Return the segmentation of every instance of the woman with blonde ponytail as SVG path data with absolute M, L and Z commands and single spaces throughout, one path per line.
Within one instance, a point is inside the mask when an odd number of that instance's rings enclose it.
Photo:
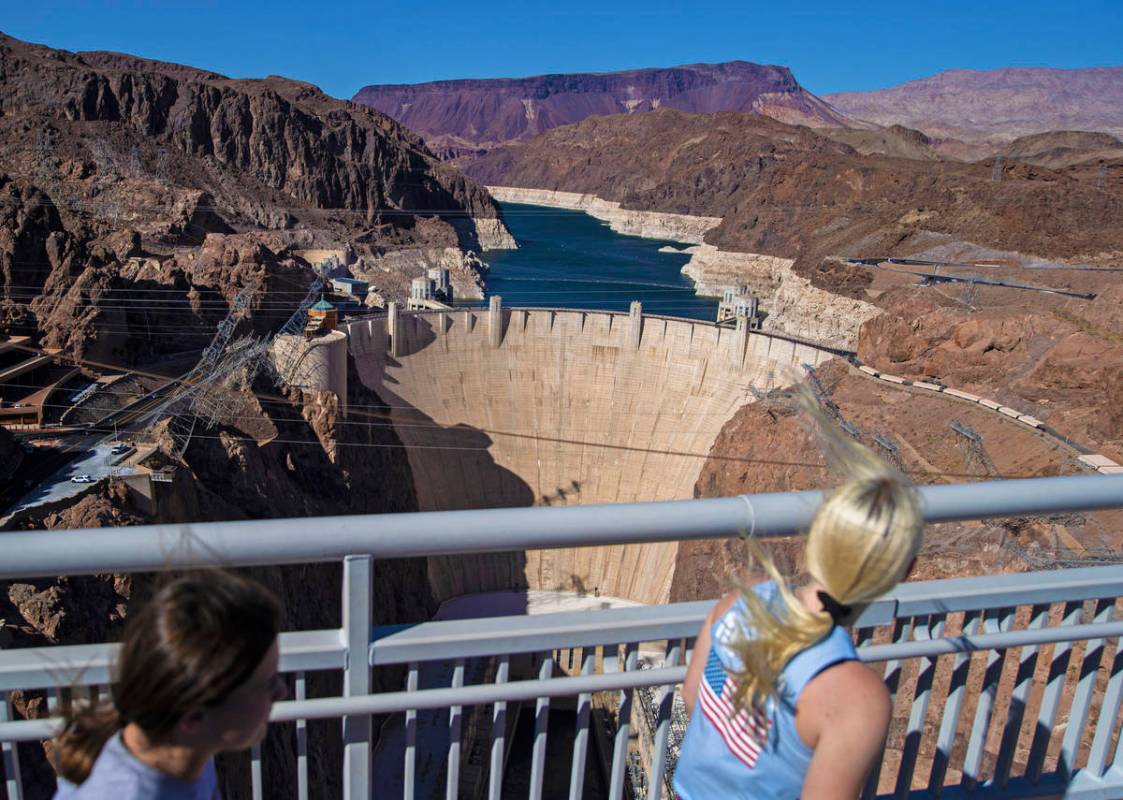
M 278 641 L 279 605 L 273 595 L 257 583 L 229 573 L 209 572 L 172 581 L 130 617 L 115 667 L 112 701 L 72 708 L 52 749 L 52 760 L 60 780 L 56 800 L 104 798 L 124 800 L 219 800 L 213 756 L 222 751 L 246 749 L 264 738 L 271 705 L 286 693 L 278 674 Z
M 846 626 L 854 621 L 864 606 L 895 586 L 909 571 L 920 548 L 923 519 L 912 486 L 865 448 L 838 432 L 813 408 L 829 457 L 850 479 L 827 495 L 812 520 L 803 550 L 808 581 L 790 588 L 773 565 L 749 539 L 751 550 L 769 578 L 725 597 L 712 610 L 698 636 L 681 694 L 691 716 L 674 777 L 675 791 L 681 800 L 708 798 L 857 798 L 882 748 L 890 720 L 891 701 L 883 680 L 860 663 Z

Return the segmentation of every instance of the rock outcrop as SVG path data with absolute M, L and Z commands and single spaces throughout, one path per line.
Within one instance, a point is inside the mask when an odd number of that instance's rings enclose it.
M 942 302 L 917 290 L 896 290 L 893 302 L 878 301 L 887 310 L 862 328 L 858 349 L 859 357 L 882 371 L 915 379 L 938 378 L 945 383 L 1027 411 L 1082 444 L 1118 459 L 1123 453 L 1123 415 L 1119 401 L 1123 394 L 1123 350 L 1118 343 L 1123 330 L 1117 309 L 1122 287 L 1117 285 L 1090 303 L 1061 305 L 1028 302 L 1024 306 L 993 309 L 983 316 L 957 303 Z
M 417 136 L 374 110 L 329 98 L 312 85 L 276 77 L 259 80 L 232 80 L 216 74 L 115 53 L 71 53 L 28 44 L 6 37 L 0 38 L 0 56 L 4 77 L 0 87 L 5 126 L 34 117 L 43 135 L 24 136 L 22 145 L 9 141 L 5 156 L 34 155 L 112 161 L 121 173 L 152 173 L 154 148 L 165 147 L 163 170 L 175 172 L 205 158 L 225 172 L 239 174 L 276 193 L 287 205 L 356 211 L 375 221 L 402 209 L 439 213 L 460 210 L 468 217 L 496 217 L 494 207 L 482 188 L 435 161 Z M 253 218 L 262 227 L 270 227 L 250 198 L 240 196 L 229 211 Z M 88 145 L 86 155 L 67 145 L 71 135 L 79 135 Z M 212 195 L 217 201 L 234 200 L 219 182 Z M 80 123 L 108 123 L 97 138 Z
M 454 80 L 411 85 L 370 85 L 358 90 L 352 101 L 380 110 L 426 137 L 431 148 L 448 158 L 470 158 L 496 146 L 535 135 L 558 126 L 576 123 L 592 115 L 634 114 L 666 107 L 691 112 L 750 111 L 790 123 L 817 126 L 840 126 L 848 123 L 845 117 L 801 87 L 788 68 L 736 61 L 718 64 L 697 64 L 661 69 L 645 69 L 611 73 L 547 75 L 520 79 Z
M 696 293 L 719 297 L 726 287 L 746 285 L 761 299 L 761 305 L 766 315 L 763 325 L 764 329 L 839 348 L 851 350 L 856 347 L 861 324 L 882 312 L 878 307 L 868 302 L 840 295 L 812 285 L 811 280 L 793 271 L 794 260 L 759 254 L 723 251 L 711 245 L 703 244 L 686 249 L 692 256 L 681 271 L 694 281 Z
M 593 195 L 620 204 L 621 209 L 721 218 L 723 222 L 705 233 L 705 242 L 726 250 L 795 258 L 797 270 L 810 272 L 826 255 L 882 255 L 918 249 L 913 240 L 931 231 L 980 245 L 1049 257 L 1084 258 L 1107 251 L 1123 250 L 1123 233 L 1115 222 L 1123 216 L 1123 197 L 1109 182 L 1101 189 L 1094 174 L 1067 174 L 1016 162 L 970 164 L 864 155 L 845 143 L 834 141 L 807 129 L 748 114 L 689 114 L 663 109 L 648 114 L 590 118 L 578 124 L 557 128 L 529 141 L 500 148 L 466 166 L 467 173 L 488 185 Z
M 375 257 L 404 248 L 455 248 L 464 252 L 515 245 L 484 188 L 435 158 L 416 135 L 374 110 L 329 98 L 313 86 L 281 78 L 233 80 L 209 72 L 112 53 L 71 53 L 0 37 L 0 308 L 6 331 L 24 333 L 75 356 L 135 364 L 156 359 L 165 351 L 201 347 L 239 288 L 252 284 L 260 288 L 250 313 L 259 332 L 282 321 L 312 277 L 299 252 L 312 247 Z M 177 329 L 182 336 L 152 336 Z
M 1114 168 L 1115 173 L 1123 159 L 1123 141 L 1106 133 L 1093 133 L 1081 131 L 1051 131 L 1049 132 L 1021 137 L 1001 147 L 999 151 L 1004 157 L 1051 169 L 1062 170 L 1068 167 L 1089 162 L 1104 166 L 1105 179 L 1109 162 Z

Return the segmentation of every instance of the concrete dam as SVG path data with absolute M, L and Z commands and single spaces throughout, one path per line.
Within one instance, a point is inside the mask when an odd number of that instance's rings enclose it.
M 393 425 L 406 450 L 421 510 L 445 510 L 539 505 L 617 503 L 691 498 L 699 471 L 719 431 L 741 406 L 754 400 L 753 389 L 770 388 L 795 376 L 803 362 L 816 365 L 834 356 L 830 351 L 740 327 L 645 315 L 635 303 L 630 313 L 552 309 L 506 309 L 493 297 L 491 308 L 403 313 L 393 306 L 388 314 L 341 324 L 359 379 L 389 406 Z M 433 591 L 440 600 L 479 592 L 516 588 L 585 592 L 653 603 L 668 600 L 677 548 L 675 544 L 588 548 L 431 560 L 429 570 Z

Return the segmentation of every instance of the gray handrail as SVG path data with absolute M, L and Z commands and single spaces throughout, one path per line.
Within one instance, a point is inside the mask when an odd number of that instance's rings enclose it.
M 157 570 L 210 565 L 237 566 L 335 561 L 349 554 L 368 554 L 378 559 L 731 537 L 743 534 L 778 536 L 795 534 L 806 528 L 823 494 L 819 491 L 743 495 L 728 498 L 545 508 L 541 507 L 153 525 L 117 528 L 0 533 L 0 579 Z M 927 522 L 935 522 L 1123 507 L 1123 474 L 1006 480 L 918 487 Z
M 375 627 L 367 659 L 372 666 L 548 651 L 560 647 L 579 647 L 693 637 L 712 606 L 712 600 L 660 605 L 523 616 L 430 621 L 418 624 Z M 973 610 L 1123 597 L 1123 565 L 1113 566 L 967 577 L 903 583 L 866 608 L 852 626 L 858 630 L 892 623 L 894 619 Z M 109 668 L 119 645 L 103 643 L 11 649 L 0 652 L 0 690 L 43 688 L 56 683 L 74 686 L 110 683 Z M 343 669 L 347 653 L 340 628 L 283 632 L 280 636 L 282 672 Z M 922 643 L 916 655 L 931 655 L 926 648 L 945 646 Z
M 471 685 L 467 686 L 287 701 L 276 703 L 270 716 L 271 722 L 337 718 L 349 715 L 387 714 L 408 710 L 441 709 L 456 705 L 483 705 L 498 702 L 528 701 L 543 697 L 575 696 L 582 693 L 679 684 L 685 678 L 686 666 L 679 666 L 578 676 Z M 858 647 L 859 658 L 866 663 L 953 653 L 983 651 L 1111 637 L 1123 635 L 1123 621 L 1038 629 L 964 635 L 938 639 Z M 0 741 L 27 741 L 52 737 L 60 720 L 56 718 L 0 723 Z

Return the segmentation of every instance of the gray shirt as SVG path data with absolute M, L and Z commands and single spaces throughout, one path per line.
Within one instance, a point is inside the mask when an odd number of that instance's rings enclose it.
M 138 761 L 127 749 L 118 733 L 109 739 L 98 757 L 88 778 L 80 785 L 74 785 L 60 778 L 54 800 L 90 800 L 107 798 L 111 800 L 220 800 L 213 761 L 209 761 L 199 779 L 191 783 L 180 781 Z

